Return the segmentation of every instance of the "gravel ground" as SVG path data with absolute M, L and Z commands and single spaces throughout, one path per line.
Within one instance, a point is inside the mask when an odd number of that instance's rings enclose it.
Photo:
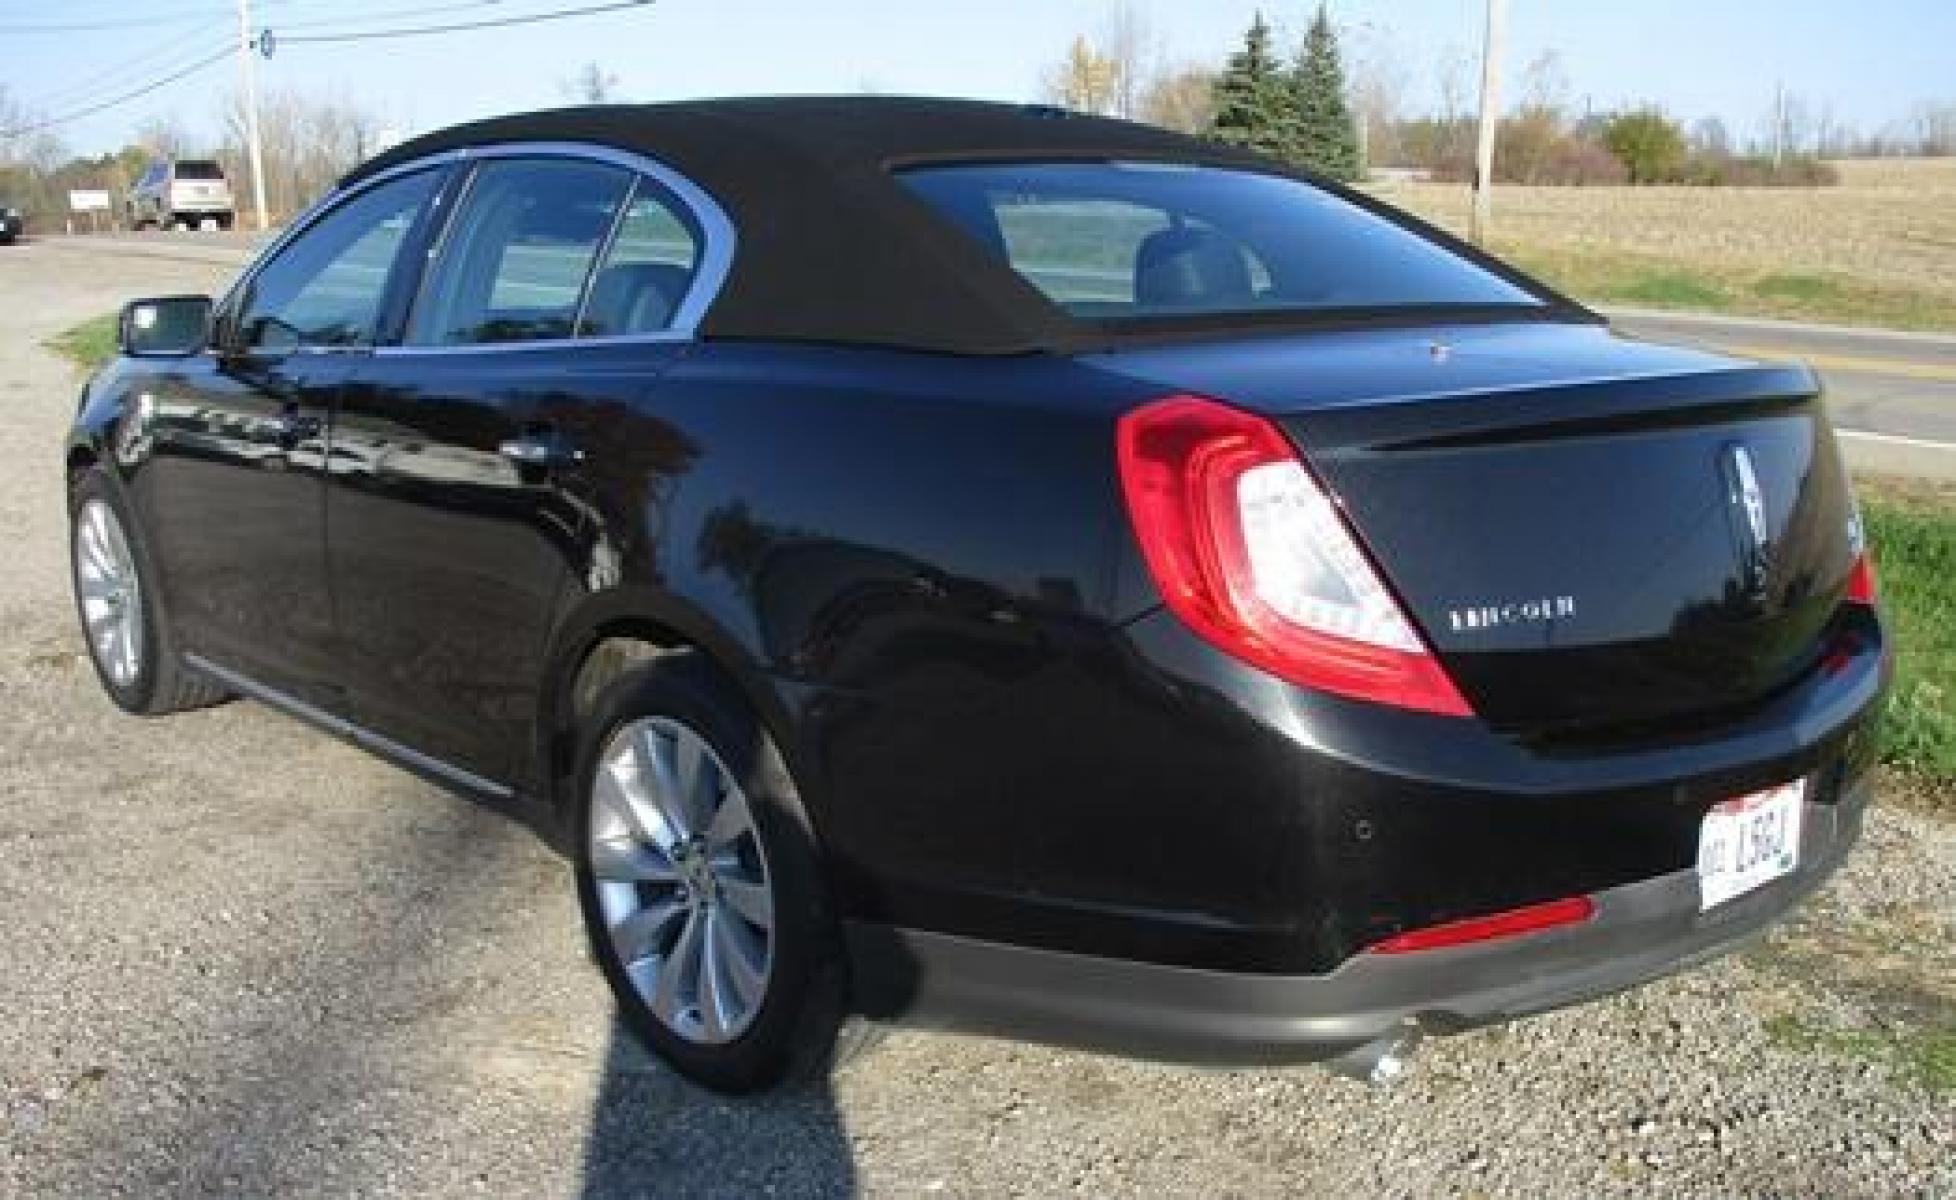
M 132 293 L 216 287 L 225 269 L 212 263 L 43 242 L 0 251 L 0 397 L 0 521 L 7 557 L 0 588 L 0 1196 L 159 1193 L 870 1193 L 1791 1194 L 1956 1194 L 1956 827 L 1884 802 L 1849 868 L 1787 928 L 1740 956 L 1618 999 L 1512 1027 L 1429 1044 L 1409 1079 L 1379 1091 L 1310 1071 L 1204 1072 L 947 1036 L 900 1033 L 826 1089 L 742 1104 L 718 1100 L 677 1081 L 625 1042 L 581 946 L 567 869 L 522 829 L 250 703 L 148 722 L 118 715 L 97 691 L 72 624 L 56 451 L 76 393 L 72 372 L 39 347 L 44 338 Z

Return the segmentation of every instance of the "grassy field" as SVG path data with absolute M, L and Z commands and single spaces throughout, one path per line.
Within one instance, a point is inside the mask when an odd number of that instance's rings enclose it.
M 1494 250 L 1585 301 L 1737 313 L 1920 330 L 1956 331 L 1956 159 L 1842 161 L 1840 186 L 1810 189 L 1666 187 L 1500 187 L 1494 197 Z M 1380 184 L 1375 194 L 1456 232 L 1467 229 L 1470 196 L 1463 184 Z

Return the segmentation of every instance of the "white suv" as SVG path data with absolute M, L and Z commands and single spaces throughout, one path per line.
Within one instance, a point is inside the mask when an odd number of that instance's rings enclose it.
M 129 227 L 136 229 L 148 228 L 199 227 L 206 220 L 214 221 L 219 229 L 231 229 L 235 208 L 232 190 L 219 163 L 208 158 L 154 161 L 131 189 L 127 203 Z

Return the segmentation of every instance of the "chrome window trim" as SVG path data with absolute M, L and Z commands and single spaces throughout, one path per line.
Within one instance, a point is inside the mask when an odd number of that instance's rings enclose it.
M 504 353 L 588 346 L 686 342 L 696 340 L 698 326 L 720 293 L 730 272 L 738 241 L 734 226 L 717 200 L 691 180 L 657 158 L 600 144 L 569 141 L 520 141 L 457 148 L 425 155 L 387 168 L 349 188 L 336 189 L 314 203 L 260 254 L 218 302 L 221 312 L 289 242 L 307 231 L 330 211 L 377 185 L 416 171 L 503 158 L 558 157 L 612 164 L 653 179 L 687 210 L 698 228 L 701 242 L 693 278 L 667 329 L 650 332 L 447 346 L 394 344 L 308 348 L 320 353 L 361 353 L 387 356 Z M 417 267 L 416 296 L 436 253 L 444 244 L 452 212 L 440 216 L 442 226 L 429 248 L 429 258 Z M 636 182 L 628 195 L 637 193 Z

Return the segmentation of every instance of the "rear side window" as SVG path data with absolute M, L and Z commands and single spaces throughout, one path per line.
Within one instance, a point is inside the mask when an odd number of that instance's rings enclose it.
M 1210 166 L 1102 163 L 1029 163 L 917 168 L 899 172 L 901 182 L 1072 316 L 1097 320 L 1290 311 L 1315 312 L 1458 306 L 1541 307 L 1541 298 L 1432 241 L 1320 188 L 1281 176 Z
M 691 286 L 699 259 L 699 233 L 680 207 L 654 182 L 643 178 L 618 224 L 617 231 L 593 280 L 577 331 L 581 337 L 658 332 L 670 328 L 679 306 Z
M 212 161 L 187 160 L 176 163 L 175 175 L 178 180 L 214 182 L 223 180 L 224 176 L 219 164 Z
M 463 345 L 570 337 L 592 264 L 632 186 L 632 175 L 624 170 L 582 161 L 550 159 L 488 161 L 479 167 L 452 219 L 434 267 L 424 285 L 410 321 L 407 342 L 422 345 Z

